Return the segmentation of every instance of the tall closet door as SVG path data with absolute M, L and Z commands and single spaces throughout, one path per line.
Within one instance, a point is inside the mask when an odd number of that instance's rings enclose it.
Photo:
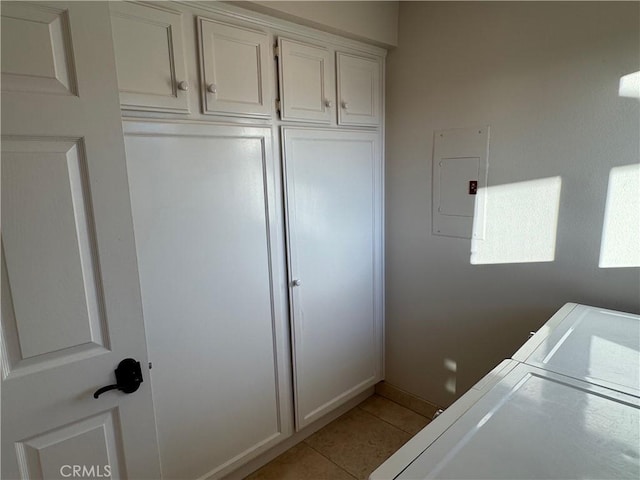
M 290 263 L 290 292 L 292 303 L 296 428 L 301 429 L 380 380 L 382 371 L 382 322 L 383 306 L 382 261 L 382 188 L 379 138 L 377 133 L 293 128 L 284 127 L 283 132 Z
M 282 440 L 292 429 L 290 370 L 285 366 L 290 361 L 286 346 L 286 287 L 280 197 L 279 174 L 272 158 L 271 128 L 124 122 L 125 140 L 149 358 L 153 364 L 151 378 L 163 476 L 167 479 L 190 479 L 220 476 Z

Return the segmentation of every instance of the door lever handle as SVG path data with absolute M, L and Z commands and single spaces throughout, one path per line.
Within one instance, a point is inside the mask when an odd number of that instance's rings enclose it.
M 93 395 L 96 400 L 101 394 L 102 394 L 108 391 L 118 389 L 125 393 L 129 394 L 137 391 L 140 385 L 143 381 L 140 363 L 134 359 L 128 358 L 121 361 L 115 370 L 116 380 L 116 384 L 109 385 L 99 388 Z

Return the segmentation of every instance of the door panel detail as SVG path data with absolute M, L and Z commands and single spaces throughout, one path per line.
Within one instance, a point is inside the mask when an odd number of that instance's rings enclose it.
M 104 302 L 99 272 L 96 261 L 95 233 L 86 173 L 86 161 L 81 140 L 60 140 L 12 139 L 2 142 L 2 183 L 3 253 L 8 283 L 3 302 L 9 302 L 7 318 L 3 314 L 3 328 L 10 332 L 15 328 L 15 336 L 7 340 L 18 345 L 7 345 L 9 368 L 19 367 L 22 360 L 29 360 L 33 364 L 34 358 L 55 352 L 57 358 L 80 350 L 108 348 L 108 339 L 104 317 Z
M 22 478 L 30 478 L 43 479 L 72 477 L 75 472 L 80 472 L 83 478 L 125 478 L 124 470 L 120 463 L 119 451 L 122 447 L 122 441 L 116 427 L 118 413 L 116 409 L 58 428 L 38 436 L 16 443 L 16 449 Z
M 12 49 L 2 49 L 2 90 L 52 94 L 77 95 L 76 74 L 73 62 L 68 17 L 65 10 L 47 6 L 15 2 L 2 4 L 2 43 L 11 42 Z

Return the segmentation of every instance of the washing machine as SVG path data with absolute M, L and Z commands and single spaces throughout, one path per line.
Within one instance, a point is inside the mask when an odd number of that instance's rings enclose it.
M 504 361 L 413 438 L 370 475 L 371 480 L 444 478 L 449 479 L 509 479 L 640 478 L 640 316 L 570 303 L 564 306 L 509 359 Z

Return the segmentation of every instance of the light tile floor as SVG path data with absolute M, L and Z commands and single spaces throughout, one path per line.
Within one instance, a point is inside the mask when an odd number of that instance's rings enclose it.
M 246 478 L 248 480 L 363 480 L 416 433 L 429 423 L 427 418 L 381 396 L 374 395 L 298 444 Z

